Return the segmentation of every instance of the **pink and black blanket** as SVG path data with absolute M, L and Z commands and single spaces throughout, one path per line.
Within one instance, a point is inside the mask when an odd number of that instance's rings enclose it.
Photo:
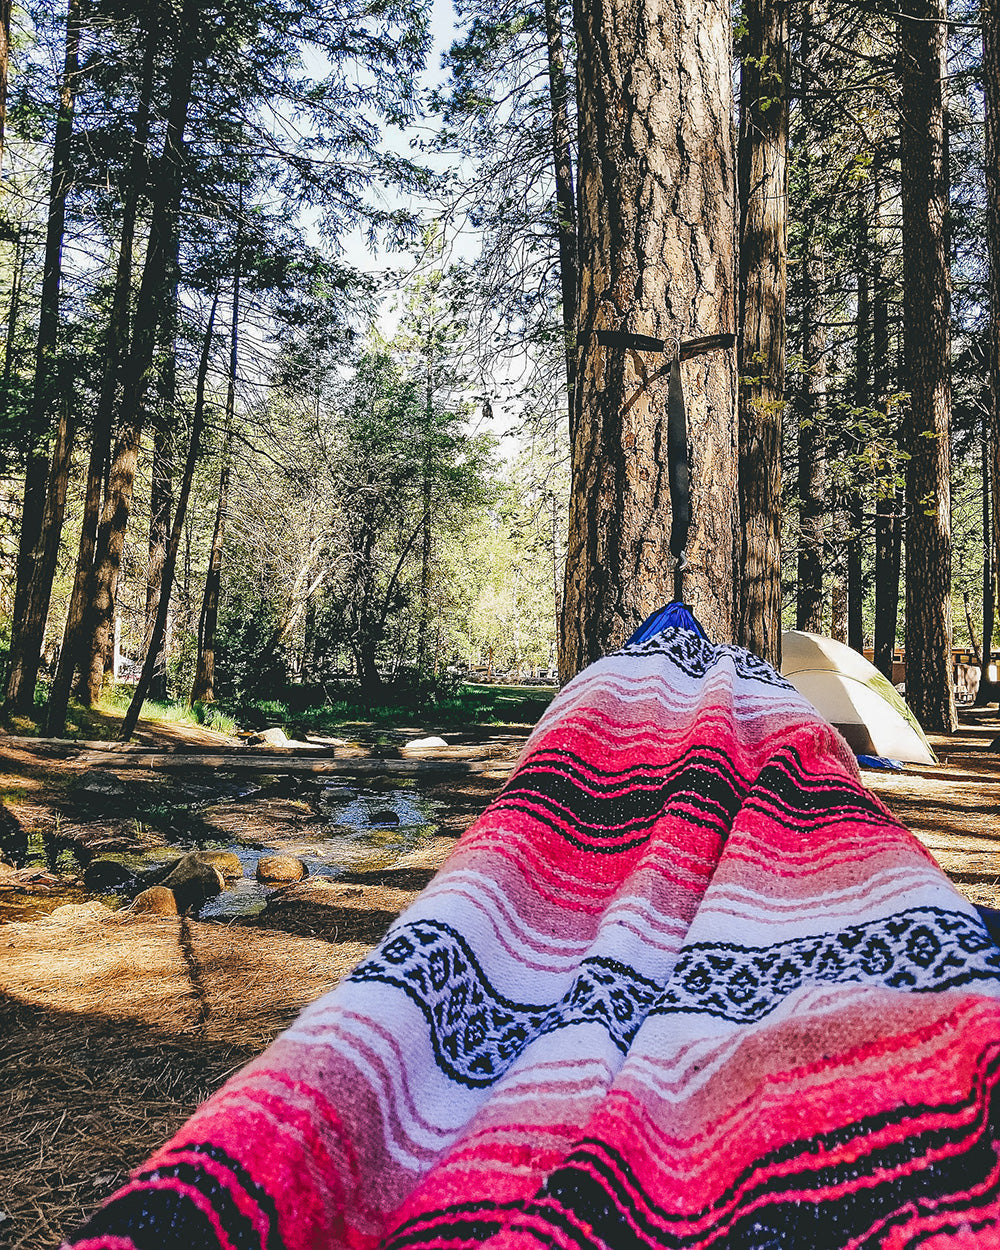
M 739 648 L 710 645 L 685 630 L 671 630 L 595 663 L 562 691 L 533 733 L 506 788 L 460 841 L 441 872 L 366 960 L 195 1114 L 70 1243 L 80 1250 L 296 1250 L 349 1247 L 353 1250 L 526 1250 L 873 1247 L 1000 1247 L 1000 955 L 976 914 L 916 841 L 864 787 L 846 743 L 771 668 Z

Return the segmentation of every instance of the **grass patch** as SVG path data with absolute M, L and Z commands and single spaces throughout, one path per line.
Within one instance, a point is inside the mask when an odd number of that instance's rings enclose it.
M 296 730 L 335 734 L 363 726 L 389 730 L 413 725 L 415 721 L 441 728 L 463 728 L 475 725 L 505 725 L 532 726 L 539 718 L 555 694 L 554 688 L 531 686 L 504 686 L 488 684 L 460 684 L 434 690 L 394 689 L 387 686 L 378 700 L 364 700 L 357 689 L 343 688 L 325 702 L 295 709 L 293 694 L 287 701 L 271 700 L 245 703 L 233 710 L 236 717 L 248 727 L 280 726 L 293 737 Z

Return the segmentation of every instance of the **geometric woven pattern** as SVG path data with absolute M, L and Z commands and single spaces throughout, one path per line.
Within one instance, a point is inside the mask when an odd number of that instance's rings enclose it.
M 534 731 L 506 788 L 457 845 L 440 873 L 351 976 L 309 1008 L 259 1059 L 230 1079 L 70 1243 L 86 1250 L 269 1250 L 329 1247 L 393 1250 L 590 1250 L 723 1247 L 744 1250 L 1000 1246 L 1000 956 L 977 916 L 918 843 L 863 786 L 847 745 L 775 671 L 746 652 L 673 629 L 594 664 L 561 691 Z

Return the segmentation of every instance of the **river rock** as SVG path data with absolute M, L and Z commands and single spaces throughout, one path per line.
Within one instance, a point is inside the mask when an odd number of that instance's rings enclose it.
M 414 750 L 418 750 L 447 747 L 447 742 L 442 738 L 438 736 L 427 736 L 429 737 L 414 739 L 409 741 L 404 744 L 404 749 Z
M 194 852 L 199 861 L 219 870 L 224 878 L 231 879 L 243 877 L 243 865 L 238 855 L 233 851 L 219 850 L 209 850 Z
M 296 857 L 286 856 L 264 856 L 259 859 L 256 874 L 257 880 L 266 884 L 285 884 L 300 881 L 308 875 L 308 870 L 304 862 Z
M 86 889 L 95 892 L 129 890 L 135 884 L 136 873 L 118 861 L 107 859 L 95 859 L 86 866 L 83 873 L 83 879 Z
M 173 892 L 179 911 L 187 911 L 198 907 L 210 898 L 215 897 L 225 889 L 225 881 L 221 872 L 215 867 L 200 860 L 197 851 L 184 856 L 159 883 Z
M 281 727 L 272 727 L 254 735 L 247 740 L 250 745 L 266 745 L 284 747 L 289 745 L 289 740 Z
M 75 793 L 104 798 L 124 798 L 127 792 L 126 786 L 117 776 L 107 771 L 99 769 L 92 769 L 77 779 L 71 787 Z
M 178 914 L 178 906 L 174 893 L 169 889 L 163 886 L 153 886 L 144 890 L 136 896 L 131 906 L 132 911 L 138 913 L 146 913 L 165 916 Z
M 401 823 L 398 814 L 394 811 L 390 809 L 379 809 L 370 814 L 369 822 L 372 826 L 393 827 L 397 826 Z

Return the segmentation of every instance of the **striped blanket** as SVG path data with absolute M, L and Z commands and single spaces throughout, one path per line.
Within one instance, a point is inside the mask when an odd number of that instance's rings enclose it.
M 771 668 L 747 653 L 674 628 L 594 664 L 564 689 L 534 731 L 506 788 L 460 841 L 441 872 L 365 961 L 197 1112 L 71 1242 L 81 1250 L 269 1250 L 332 1247 L 381 1250 L 735 1248 L 893 1247 L 1000 1246 L 1000 1101 L 1000 956 L 977 916 L 916 841 L 861 784 L 848 747 Z

